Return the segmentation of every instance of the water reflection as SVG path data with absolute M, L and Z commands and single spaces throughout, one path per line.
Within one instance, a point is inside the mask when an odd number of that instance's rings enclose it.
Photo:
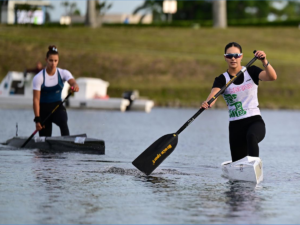
M 34 183 L 39 187 L 37 195 L 41 195 L 43 200 L 39 202 L 36 209 L 37 213 L 41 215 L 47 215 L 47 218 L 38 218 L 43 222 L 47 221 L 50 222 L 55 222 L 55 215 L 57 216 L 61 215 L 60 210 L 57 206 L 57 202 L 61 201 L 65 181 L 60 174 L 62 172 L 57 160 L 58 159 L 62 159 L 66 158 L 58 154 L 46 154 L 38 150 L 34 152 L 34 156 L 32 166 L 32 172 L 35 176 L 36 181 Z
M 156 176 L 140 176 L 136 177 L 138 181 L 140 181 L 146 183 L 148 187 L 150 187 L 154 188 L 152 193 L 161 192 L 161 190 L 159 189 L 168 189 L 175 186 L 173 185 L 176 185 L 176 180 L 170 179 L 165 178 Z M 164 190 L 166 191 L 168 190 Z
M 185 173 L 175 169 L 160 169 L 155 171 L 149 176 L 146 175 L 136 169 L 132 170 L 136 172 L 135 177 L 137 181 L 144 183 L 147 187 L 151 187 L 154 193 L 158 192 L 156 191 L 163 192 L 167 192 L 171 191 L 166 189 L 173 189 L 171 190 L 174 191 L 179 190 L 181 186 L 178 183 L 182 177 L 190 177 L 188 176 L 192 174 Z
M 156 203 L 159 202 L 164 206 L 161 208 L 168 207 L 168 214 L 175 218 L 179 215 L 170 213 L 172 209 L 177 212 L 180 211 L 181 215 L 185 215 L 185 223 L 241 223 L 241 221 L 247 221 L 247 223 L 259 223 L 264 212 L 262 205 L 265 199 L 259 195 L 262 188 L 251 182 L 238 182 L 228 181 L 224 183 L 217 182 L 217 183 L 199 179 L 200 177 L 191 175 L 189 176 L 171 176 L 165 173 L 164 177 L 158 176 L 136 176 L 134 180 L 144 183 L 145 187 L 150 188 Z
M 45 162 L 49 161 L 44 159 L 65 159 L 68 158 L 64 156 L 60 153 L 52 153 L 46 152 L 42 150 L 38 149 L 34 149 L 34 160 L 35 158 L 34 162 Z
M 226 217 L 233 219 L 236 218 L 240 222 L 240 217 L 247 218 L 247 222 L 253 221 L 254 223 L 259 222 L 259 218 L 262 211 L 263 210 L 262 205 L 264 198 L 259 195 L 259 190 L 263 188 L 256 185 L 256 184 L 251 182 L 233 181 L 228 181 L 225 186 L 227 190 L 224 193 L 226 198 L 225 202 L 229 207 L 227 212 Z
M 105 208 L 105 206 L 99 202 L 102 194 L 98 185 L 103 182 L 107 182 L 104 177 L 98 176 L 98 174 L 87 173 L 82 171 L 82 168 L 86 167 L 90 170 L 93 170 L 87 167 L 92 163 L 86 162 L 80 162 L 80 160 L 71 160 L 74 156 L 74 154 L 47 154 L 36 151 L 34 156 L 32 159 L 32 172 L 35 178 L 34 184 L 38 187 L 36 195 L 40 197 L 35 209 L 35 213 L 41 216 L 37 218 L 37 223 L 43 224 L 46 223 L 61 223 L 61 221 L 68 221 L 68 223 L 82 223 L 84 224 L 93 223 L 90 218 Z

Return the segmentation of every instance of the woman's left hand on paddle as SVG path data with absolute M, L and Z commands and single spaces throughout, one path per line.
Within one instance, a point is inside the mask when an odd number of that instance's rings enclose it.
M 266 57 L 266 53 L 263 51 L 259 50 L 257 51 L 256 51 L 255 55 L 259 60 L 263 61 L 267 61 Z
M 207 109 L 212 107 L 206 102 L 208 101 L 203 101 L 205 102 L 202 102 L 201 108 L 204 108 Z
M 78 92 L 79 90 L 79 86 L 76 84 L 75 83 L 72 87 L 72 91 L 74 92 Z

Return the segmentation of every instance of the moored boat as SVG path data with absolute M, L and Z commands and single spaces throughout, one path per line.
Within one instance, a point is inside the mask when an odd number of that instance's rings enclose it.
M 81 92 L 75 92 L 74 95 L 69 98 L 65 105 L 66 106 L 72 108 L 86 109 L 119 110 L 123 112 L 128 110 L 128 109 L 136 111 L 144 111 L 149 113 L 154 106 L 154 101 L 147 99 L 140 98 L 136 95 L 134 99 L 122 98 L 112 98 L 107 95 L 107 89 L 110 83 L 98 78 L 89 78 L 84 77 L 78 78 L 76 80 Z M 33 97 L 32 86 L 32 80 L 35 74 L 28 73 L 25 79 L 23 72 L 9 71 L 0 84 L 0 108 L 32 108 L 32 101 Z M 68 95 L 69 85 L 66 81 L 62 93 L 62 100 Z
M 263 181 L 263 168 L 262 161 L 259 157 L 255 157 L 247 156 L 235 162 L 230 161 L 226 161 L 221 164 L 224 177 L 225 177 L 231 180 L 236 180 L 254 182 L 258 184 Z
M 38 149 L 44 151 L 53 153 L 74 152 L 90 154 L 105 154 L 105 143 L 103 140 L 92 138 L 88 138 L 86 134 L 81 134 L 77 135 L 68 136 L 50 137 L 35 137 L 30 140 L 23 149 Z M 16 147 L 16 149 L 20 149 L 20 147 L 24 144 L 28 137 L 21 137 L 17 136 L 12 138 L 8 140 L 4 143 L 1 143 L 4 145 Z

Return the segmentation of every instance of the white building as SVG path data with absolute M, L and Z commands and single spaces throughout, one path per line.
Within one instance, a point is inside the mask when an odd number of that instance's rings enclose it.
M 122 23 L 135 24 L 139 23 L 142 15 L 138 14 L 134 15 L 122 14 L 106 14 L 103 18 L 102 22 L 105 23 Z M 153 20 L 152 14 L 147 14 L 143 19 L 141 23 L 144 24 L 151 24 Z
M 134 24 L 138 24 L 142 15 L 138 14 L 134 15 L 130 14 L 106 14 L 102 17 L 102 21 L 101 22 L 105 24 L 114 23 Z M 76 16 L 62 16 L 60 20 L 61 25 L 62 24 L 69 25 L 73 23 L 84 23 L 85 19 L 85 17 L 84 16 L 80 16 L 74 15 Z M 153 20 L 152 14 L 148 14 L 143 18 L 142 23 L 143 24 L 151 24 Z
M 51 5 L 50 2 L 46 1 L 14 1 L 10 0 L 8 2 L 4 1 L 2 4 L 0 0 L 1 6 L 1 15 L 0 22 L 6 24 L 28 23 L 37 24 L 43 24 L 45 21 L 46 7 Z M 38 9 L 34 11 L 18 10 L 18 5 L 28 5 L 34 7 L 38 7 Z

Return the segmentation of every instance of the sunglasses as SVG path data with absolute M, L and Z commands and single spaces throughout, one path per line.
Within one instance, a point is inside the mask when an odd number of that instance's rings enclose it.
M 229 59 L 232 59 L 233 57 L 237 59 L 238 58 L 239 58 L 244 54 L 240 53 L 237 54 L 238 53 L 236 53 L 234 54 L 224 54 L 225 57 Z

